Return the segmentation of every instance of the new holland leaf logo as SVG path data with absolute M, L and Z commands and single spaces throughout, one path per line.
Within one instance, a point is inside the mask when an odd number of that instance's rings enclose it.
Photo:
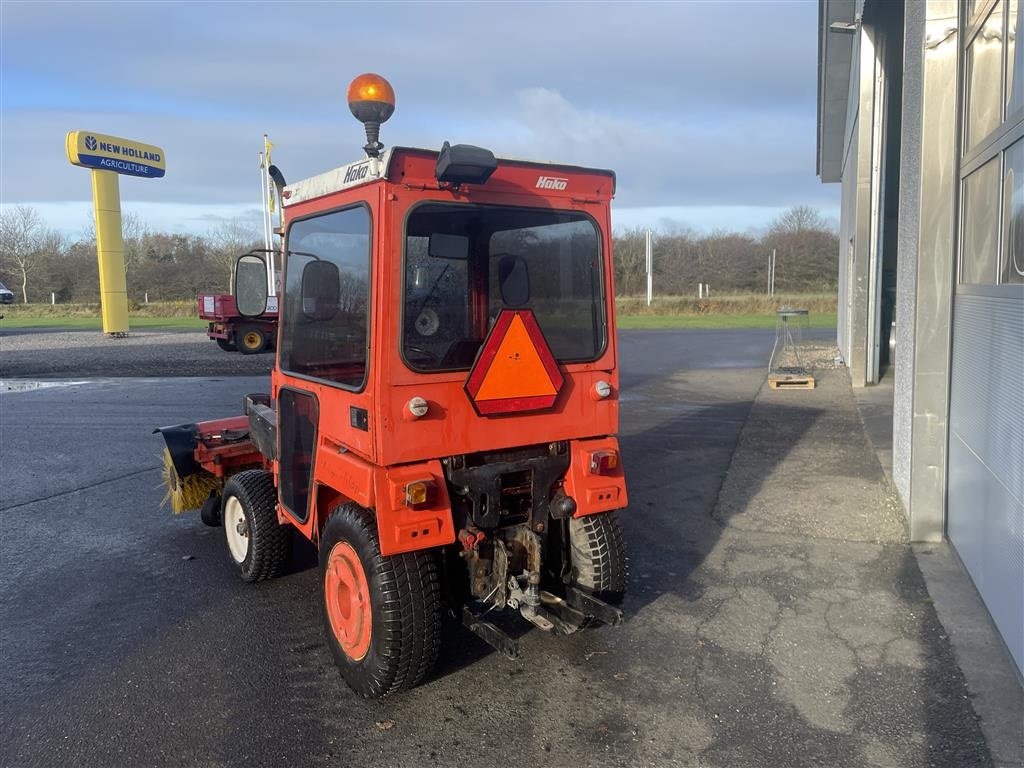
M 91 151 L 96 150 L 97 146 L 97 139 L 93 136 L 90 135 L 85 137 L 85 145 L 87 149 Z

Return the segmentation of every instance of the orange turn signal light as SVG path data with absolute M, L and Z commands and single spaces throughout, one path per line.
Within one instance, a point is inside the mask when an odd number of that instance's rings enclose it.
M 433 480 L 419 480 L 408 483 L 405 487 L 405 505 L 413 508 L 428 505 L 430 502 L 435 488 L 435 484 Z
M 618 468 L 619 462 L 619 458 L 617 452 L 613 451 L 598 451 L 590 453 L 589 470 L 591 474 L 598 475 L 611 475 Z

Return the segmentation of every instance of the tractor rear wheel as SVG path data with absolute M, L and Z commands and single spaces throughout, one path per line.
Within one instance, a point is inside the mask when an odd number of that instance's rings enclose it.
M 229 352 L 237 351 L 237 347 L 233 341 L 226 339 L 216 338 L 215 340 L 220 349 L 224 351 Z
M 569 536 L 574 584 L 606 602 L 613 604 L 621 603 L 627 587 L 628 577 L 628 562 L 625 543 L 617 511 L 569 519 Z
M 272 474 L 263 470 L 246 470 L 236 474 L 225 484 L 221 517 L 230 560 L 238 568 L 242 579 L 249 582 L 277 577 L 283 573 L 287 565 L 291 547 L 291 527 L 279 524 L 276 511 L 277 499 Z
M 239 327 L 235 334 L 236 344 L 240 352 L 247 355 L 261 353 L 264 349 L 267 342 L 266 336 L 260 328 L 254 325 L 244 325 Z
M 433 667 L 440 647 L 441 613 L 439 581 L 434 558 L 426 551 L 387 556 L 381 555 L 375 518 L 370 512 L 351 502 L 335 507 L 323 530 L 319 549 L 320 579 L 323 598 L 323 617 L 327 641 L 345 682 L 360 696 L 376 698 L 411 688 L 418 684 Z

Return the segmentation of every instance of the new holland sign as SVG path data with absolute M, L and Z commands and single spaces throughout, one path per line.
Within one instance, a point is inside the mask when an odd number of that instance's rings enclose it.
M 67 134 L 67 153 L 69 161 L 75 165 L 94 169 L 111 171 L 119 174 L 153 178 L 164 177 L 166 166 L 164 153 L 161 148 L 135 141 L 88 131 L 74 131 Z
M 91 169 L 102 320 L 104 333 L 114 336 L 126 336 L 129 329 L 128 309 L 119 188 L 119 175 L 126 175 L 150 178 L 164 177 L 166 166 L 164 153 L 161 148 L 135 141 L 88 131 L 71 131 L 66 136 L 66 151 L 69 161 L 74 165 Z

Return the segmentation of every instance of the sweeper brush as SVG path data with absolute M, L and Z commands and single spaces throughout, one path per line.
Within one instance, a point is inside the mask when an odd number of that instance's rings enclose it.
M 175 467 L 169 450 L 165 448 L 163 452 L 163 466 L 162 477 L 166 492 L 163 504 L 169 503 L 172 511 L 176 514 L 202 507 L 212 492 L 219 492 L 223 482 L 213 475 L 201 469 L 182 478 Z

